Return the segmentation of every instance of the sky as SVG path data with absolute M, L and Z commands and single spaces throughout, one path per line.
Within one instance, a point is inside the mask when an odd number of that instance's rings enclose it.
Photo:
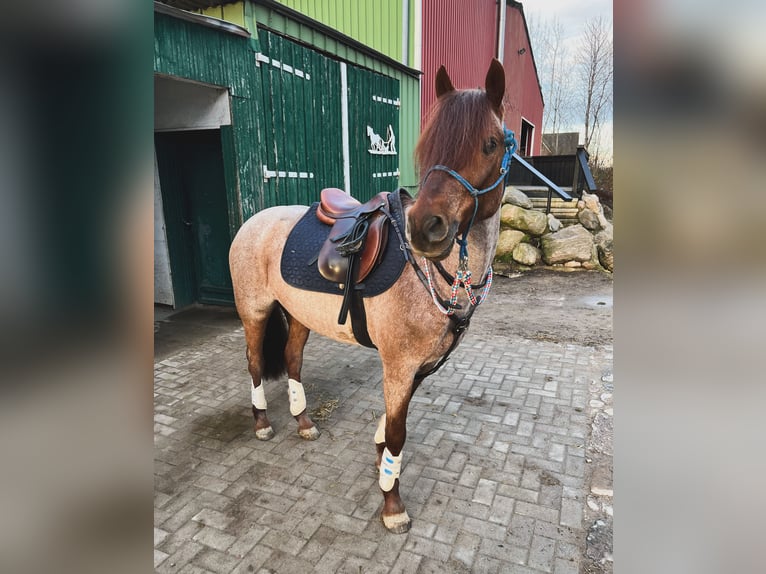
M 612 13 L 612 0 L 523 0 L 522 4 L 527 18 L 538 17 L 544 20 L 557 16 L 569 38 L 577 37 L 584 23 L 589 19 L 600 15 L 611 19 Z
M 528 22 L 536 19 L 543 22 L 557 17 L 563 28 L 565 37 L 565 42 L 570 49 L 574 49 L 577 45 L 584 23 L 594 17 L 602 16 L 608 20 L 612 20 L 612 0 L 522 0 L 525 14 Z M 612 138 L 612 114 L 602 128 L 602 135 L 600 147 L 603 151 L 602 155 L 611 158 L 613 145 Z M 584 124 L 579 127 L 581 134 L 581 139 L 584 132 Z

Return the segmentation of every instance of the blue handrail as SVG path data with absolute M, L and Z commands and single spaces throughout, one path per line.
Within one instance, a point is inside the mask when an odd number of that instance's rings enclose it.
M 563 199 L 570 201 L 574 199 L 574 198 L 562 189 L 525 160 L 515 153 L 513 155 L 513 159 L 517 161 L 540 180 L 553 191 Z

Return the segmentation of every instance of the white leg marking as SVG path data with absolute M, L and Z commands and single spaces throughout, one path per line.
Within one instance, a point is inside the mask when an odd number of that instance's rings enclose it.
M 290 411 L 293 416 L 296 416 L 306 409 L 306 399 L 303 386 L 300 382 L 293 379 L 288 379 L 288 390 L 290 406 Z
M 377 429 L 374 436 L 374 440 L 376 444 L 380 444 L 385 443 L 385 427 L 386 417 L 385 412 L 380 418 L 378 424 Z
M 267 403 L 263 386 L 262 382 L 258 387 L 251 386 L 251 399 L 253 406 L 260 410 L 267 410 Z
M 394 485 L 395 479 L 399 477 L 401 468 L 402 454 L 395 456 L 391 454 L 387 447 L 383 451 L 380 468 L 379 483 L 381 489 L 385 492 L 390 492 Z

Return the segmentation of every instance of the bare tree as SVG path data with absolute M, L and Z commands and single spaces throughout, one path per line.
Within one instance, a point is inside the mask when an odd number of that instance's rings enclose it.
M 583 34 L 577 51 L 576 62 L 579 73 L 585 130 L 584 143 L 594 157 L 598 156 L 598 144 L 601 126 L 611 110 L 613 99 L 612 85 L 613 81 L 613 43 L 610 31 L 612 24 L 599 16 L 586 22 Z
M 557 17 L 541 22 L 537 17 L 530 20 L 529 27 L 545 105 L 543 120 L 543 133 L 549 133 L 558 134 L 564 130 L 570 130 L 574 116 L 575 102 L 573 86 L 573 78 L 570 72 L 573 66 L 572 58 L 564 41 L 564 29 Z

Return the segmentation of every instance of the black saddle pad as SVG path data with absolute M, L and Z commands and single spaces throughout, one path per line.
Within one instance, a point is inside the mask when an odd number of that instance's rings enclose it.
M 315 217 L 319 202 L 313 204 L 291 231 L 282 253 L 281 262 L 281 274 L 286 283 L 294 287 L 305 290 L 341 295 L 344 293 L 336 283 L 327 280 L 318 271 L 317 256 L 332 227 L 324 224 Z M 374 268 L 360 285 L 362 297 L 370 297 L 378 295 L 389 289 L 401 274 L 406 263 L 404 253 L 400 247 L 400 239 L 394 229 L 389 229 L 387 244 L 380 264 Z M 400 230 L 404 230 L 402 211 L 398 200 L 398 191 L 390 195 L 389 209 L 398 222 Z M 392 199 L 396 193 L 397 199 Z

